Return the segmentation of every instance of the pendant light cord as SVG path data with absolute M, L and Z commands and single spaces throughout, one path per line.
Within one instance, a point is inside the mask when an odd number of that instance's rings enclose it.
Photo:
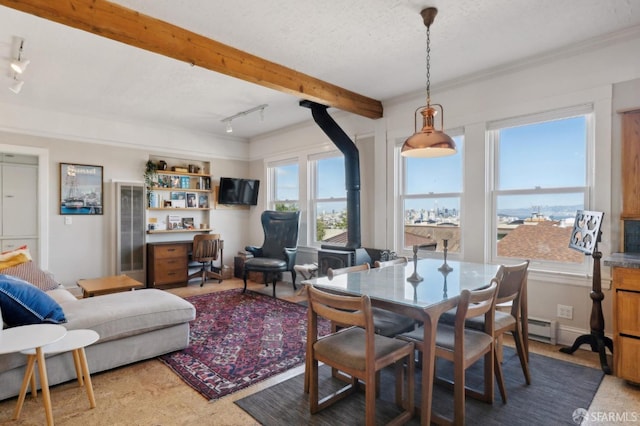
M 427 105 L 430 105 L 430 26 L 427 26 L 426 31 L 427 42 L 426 51 L 426 78 L 427 98 Z

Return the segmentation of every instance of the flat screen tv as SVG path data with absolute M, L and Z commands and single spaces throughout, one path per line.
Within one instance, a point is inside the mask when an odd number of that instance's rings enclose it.
M 258 194 L 260 181 L 253 179 L 246 179 L 225 177 L 221 177 L 218 196 L 218 204 L 237 205 L 257 205 Z

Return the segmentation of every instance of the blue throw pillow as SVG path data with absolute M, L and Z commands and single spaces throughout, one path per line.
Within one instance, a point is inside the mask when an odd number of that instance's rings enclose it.
M 47 323 L 54 323 L 56 324 L 66 322 L 63 310 L 57 302 L 43 291 L 29 283 L 13 276 L 0 274 L 0 308 L 4 322 L 10 327 L 32 324 Z

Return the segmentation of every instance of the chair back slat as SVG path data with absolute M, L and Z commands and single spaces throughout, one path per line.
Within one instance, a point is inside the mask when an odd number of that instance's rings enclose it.
M 516 301 L 515 306 L 517 303 L 516 299 L 519 299 L 522 290 L 526 284 L 527 280 L 529 262 L 528 260 L 520 264 L 511 266 L 501 265 L 496 275 L 496 277 L 500 283 L 496 304 L 500 304 Z
M 492 335 L 493 331 L 493 320 L 486 321 L 493 318 L 493 309 L 495 308 L 496 298 L 499 283 L 496 278 L 493 278 L 489 286 L 483 289 L 475 290 L 471 291 L 466 289 L 461 291 L 460 298 L 456 313 L 455 325 L 456 333 L 462 335 L 465 325 L 467 319 L 483 315 L 485 316 L 485 320 L 485 324 L 490 323 L 488 328 L 491 330 L 484 330 Z
M 217 260 L 221 243 L 220 234 L 199 234 L 194 237 L 192 256 L 193 260 L 199 262 L 207 262 Z
M 340 323 L 343 327 L 356 326 L 366 328 L 372 328 L 371 303 L 368 296 L 344 296 L 327 293 L 317 289 L 310 285 L 307 288 L 309 308 L 312 312 L 325 318 L 333 322 Z

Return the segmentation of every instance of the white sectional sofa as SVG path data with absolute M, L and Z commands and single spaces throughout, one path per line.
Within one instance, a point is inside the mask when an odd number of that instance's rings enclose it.
M 100 335 L 99 341 L 85 349 L 89 367 L 92 374 L 185 348 L 189 343 L 189 322 L 195 318 L 195 309 L 193 305 L 181 298 L 170 293 L 156 289 L 147 289 L 117 293 L 82 299 L 78 299 L 66 289 L 60 287 L 45 292 L 62 306 L 67 322 L 61 324 L 69 330 L 78 329 L 93 329 Z M 25 370 L 26 356 L 19 353 L 0 355 L 0 400 L 18 395 Z M 75 370 L 71 353 L 64 353 L 46 358 L 49 385 L 53 385 L 75 379 Z

